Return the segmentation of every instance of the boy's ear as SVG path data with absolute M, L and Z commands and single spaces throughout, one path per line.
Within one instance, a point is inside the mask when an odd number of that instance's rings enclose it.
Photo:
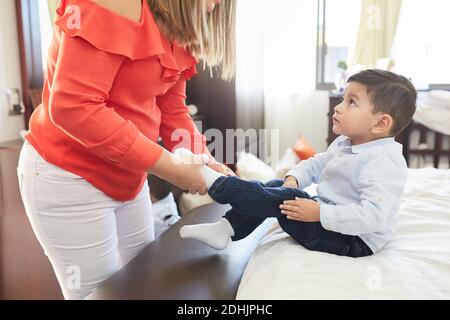
M 394 123 L 392 116 L 386 113 L 380 113 L 376 115 L 377 119 L 375 126 L 372 127 L 372 133 L 377 135 L 382 134 L 389 134 L 392 130 Z

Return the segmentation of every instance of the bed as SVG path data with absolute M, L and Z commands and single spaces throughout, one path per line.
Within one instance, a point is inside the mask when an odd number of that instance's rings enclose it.
M 275 222 L 257 247 L 246 268 L 238 289 L 237 299 L 395 299 L 450 299 L 450 170 L 441 170 L 433 168 L 410 169 L 408 181 L 401 199 L 398 230 L 392 240 L 378 253 L 374 256 L 356 259 L 308 251 L 294 242 Z
M 196 209 L 149 246 L 127 266 L 109 279 L 87 299 L 186 299 L 190 300 L 267 299 L 450 299 L 450 170 L 427 169 L 411 169 L 405 192 L 402 197 L 398 231 L 392 240 L 375 256 L 356 259 L 309 251 L 294 243 L 277 225 L 276 220 L 268 221 L 247 239 L 233 243 L 224 251 L 219 252 L 195 241 L 179 241 L 178 229 L 186 224 L 216 221 L 229 207 L 215 204 L 206 205 Z

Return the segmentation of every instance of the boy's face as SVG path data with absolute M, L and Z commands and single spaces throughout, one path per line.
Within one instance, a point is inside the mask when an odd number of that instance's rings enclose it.
M 388 135 L 391 124 L 384 128 L 380 132 L 380 125 L 387 125 L 382 123 L 385 119 L 386 115 L 378 114 L 373 114 L 374 107 L 368 94 L 366 86 L 355 82 L 350 82 L 346 88 L 343 101 L 335 107 L 335 113 L 333 117 L 333 132 L 338 135 L 344 135 L 350 138 L 354 144 L 360 144 L 372 141 L 379 136 L 380 133 Z

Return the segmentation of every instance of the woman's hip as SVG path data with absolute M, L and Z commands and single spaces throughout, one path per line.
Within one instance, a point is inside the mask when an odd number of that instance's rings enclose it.
M 21 196 L 27 211 L 50 212 L 57 212 L 60 214 L 65 214 L 72 211 L 87 212 L 101 208 L 117 209 L 133 202 L 141 202 L 149 197 L 149 190 L 148 185 L 144 183 L 139 194 L 133 201 L 123 202 L 116 200 L 112 198 L 80 176 L 57 166 L 45 160 L 28 141 L 25 141 L 20 153 L 19 161 L 17 171 Z
M 62 206 L 67 210 L 72 206 L 81 206 L 85 207 L 108 204 L 113 207 L 121 205 L 121 202 L 114 200 L 98 189 L 82 177 L 55 165 L 45 160 L 28 141 L 25 141 L 20 154 L 17 170 L 19 185 L 23 202 L 30 207 L 35 206 L 36 210 L 40 211 L 53 208 L 58 211 Z

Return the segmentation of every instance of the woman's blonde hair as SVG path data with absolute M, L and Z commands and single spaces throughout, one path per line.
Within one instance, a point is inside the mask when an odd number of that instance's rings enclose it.
M 181 46 L 186 47 L 199 59 L 203 61 L 204 67 L 208 66 L 212 71 L 214 67 L 221 67 L 221 77 L 226 80 L 230 80 L 234 77 L 235 67 L 235 30 L 236 0 L 223 0 L 210 14 L 206 10 L 206 0 L 147 0 L 157 23 L 160 28 L 162 33 L 167 37 L 169 41 L 174 41 Z

